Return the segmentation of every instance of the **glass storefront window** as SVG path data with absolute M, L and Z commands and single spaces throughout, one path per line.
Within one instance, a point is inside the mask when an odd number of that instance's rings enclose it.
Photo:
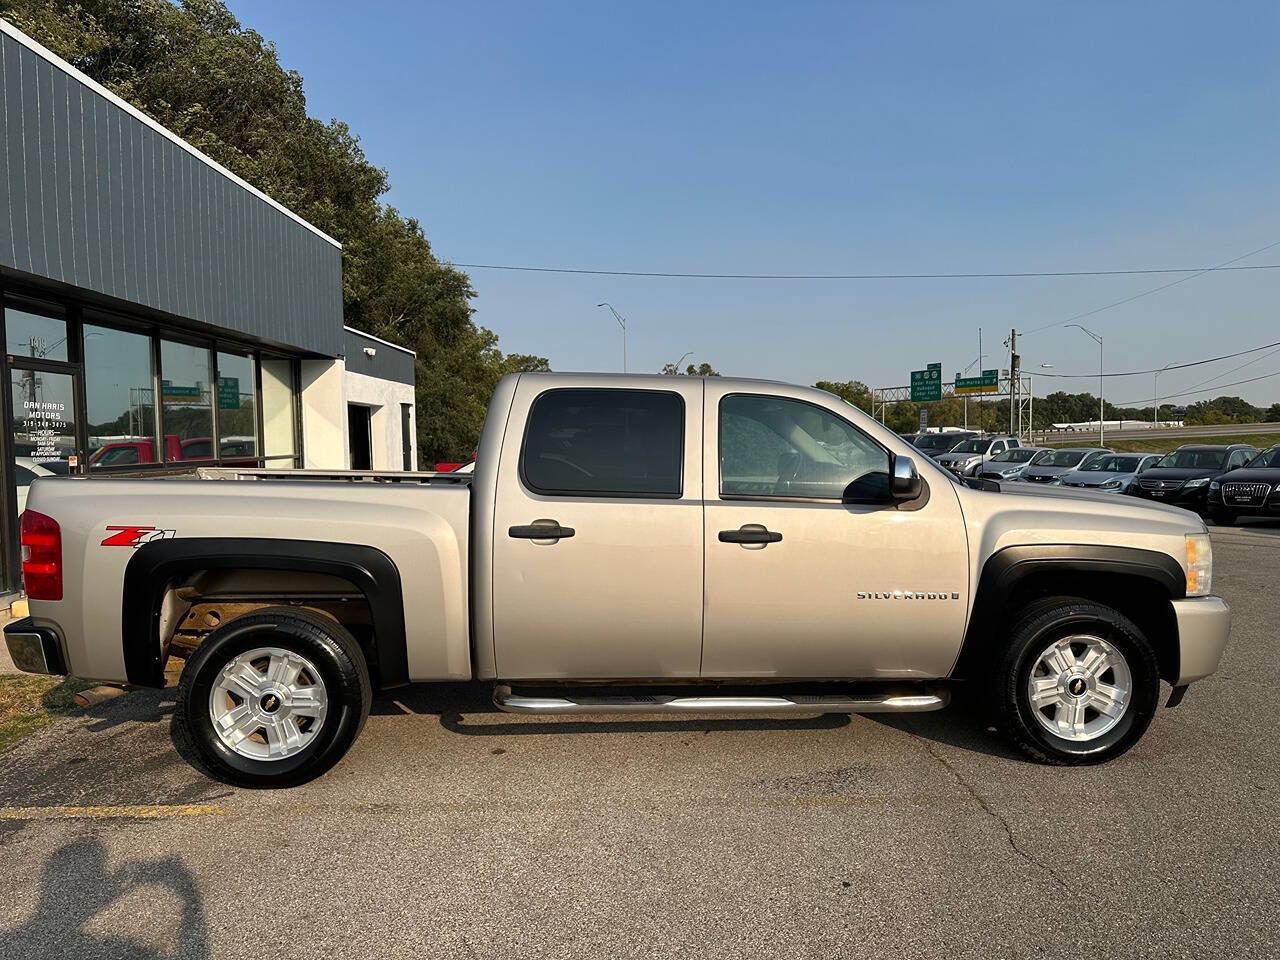
M 164 458 L 166 462 L 210 459 L 213 455 L 212 402 L 210 384 L 210 351 L 202 347 L 161 339 L 161 394 Z
M 76 451 L 73 377 L 69 374 L 15 369 L 11 373 L 12 432 L 14 456 L 15 480 L 18 490 L 18 513 L 24 510 L 27 490 L 33 478 L 52 475 L 67 475 L 70 458 Z
M 263 425 L 263 447 L 264 463 L 267 468 L 288 469 L 295 466 L 296 447 L 294 398 L 296 393 L 293 362 L 285 359 L 263 357 L 260 364 Z
M 156 416 L 153 395 L 153 368 L 150 336 L 96 325 L 84 324 L 85 356 L 91 359 L 85 364 L 86 410 L 90 469 L 159 462 L 156 449 Z
M 240 354 L 221 352 L 217 354 L 218 372 L 217 394 L 218 412 L 219 454 L 226 461 L 235 465 L 246 459 L 251 460 L 257 456 L 257 435 L 256 392 L 254 388 L 254 366 L 252 357 Z
M 6 353 L 16 358 L 32 358 L 57 361 L 68 361 L 67 326 L 65 320 L 50 316 L 27 312 L 13 307 L 5 307 Z

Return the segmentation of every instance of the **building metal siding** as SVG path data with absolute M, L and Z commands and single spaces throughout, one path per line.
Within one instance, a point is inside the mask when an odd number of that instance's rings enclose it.
M 0 213 L 0 265 L 280 345 L 335 358 L 344 352 L 340 247 L 125 110 L 6 32 L 0 34 L 0 163 L 7 203 Z
M 346 371 L 410 385 L 415 385 L 415 357 L 414 353 L 348 327 L 344 328 L 345 340 L 344 356 Z M 373 349 L 375 354 L 372 358 L 363 351 L 367 347 Z

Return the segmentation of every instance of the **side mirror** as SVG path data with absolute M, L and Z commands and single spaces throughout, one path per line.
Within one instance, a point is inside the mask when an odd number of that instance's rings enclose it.
M 894 456 L 892 467 L 890 493 L 893 500 L 903 502 L 917 499 L 922 493 L 922 481 L 912 458 L 905 456 Z

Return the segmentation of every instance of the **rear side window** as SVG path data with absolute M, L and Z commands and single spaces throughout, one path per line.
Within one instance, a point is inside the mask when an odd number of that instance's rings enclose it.
M 684 404 L 680 395 L 665 391 L 566 388 L 547 391 L 536 398 L 529 415 L 521 458 L 521 472 L 525 485 L 537 493 L 554 495 L 664 497 L 679 497 L 681 490 L 684 418 Z

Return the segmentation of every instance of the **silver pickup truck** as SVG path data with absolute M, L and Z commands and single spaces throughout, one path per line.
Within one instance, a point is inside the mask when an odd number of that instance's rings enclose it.
M 1162 678 L 1180 700 L 1188 684 L 1215 671 L 1228 637 L 1229 610 L 1211 591 L 1211 545 L 1203 522 L 1188 511 L 1099 494 L 954 478 L 874 420 L 827 392 L 779 383 L 715 378 L 523 374 L 504 378 L 491 401 L 473 475 L 355 474 L 222 470 L 194 479 L 40 479 L 32 487 L 22 523 L 23 566 L 31 616 L 4 629 L 11 655 L 25 669 L 144 686 L 163 686 L 168 658 L 184 658 L 174 718 L 178 747 L 214 777 L 243 786 L 288 786 L 316 777 L 343 757 L 364 724 L 374 691 L 417 681 L 488 681 L 499 709 L 526 713 L 899 712 L 941 709 L 959 682 L 981 692 L 1012 742 L 1037 761 L 1077 765 L 1114 758 L 1139 740 L 1157 709 Z

